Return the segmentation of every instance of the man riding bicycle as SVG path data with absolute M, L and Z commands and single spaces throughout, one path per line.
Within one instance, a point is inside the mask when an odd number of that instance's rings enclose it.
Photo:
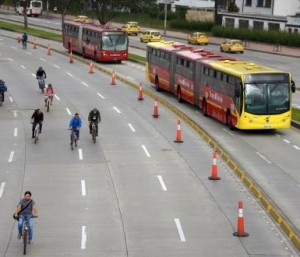
M 34 217 L 38 217 L 38 214 L 36 204 L 34 200 L 32 200 L 32 195 L 30 191 L 26 191 L 24 194 L 24 198 L 20 200 L 16 208 L 14 215 L 15 218 L 19 218 L 18 221 L 18 239 L 21 239 L 22 233 L 23 224 L 26 218 L 27 220 L 28 218 L 29 230 L 29 238 L 28 242 L 30 245 L 33 235 L 33 219 Z
M 32 114 L 31 119 L 31 123 L 33 124 L 32 127 L 32 138 L 34 138 L 34 132 L 37 125 L 38 124 L 40 125 L 39 130 L 40 128 L 39 133 L 42 133 L 42 125 L 44 118 L 43 112 L 39 109 L 36 109 L 34 113 Z
M 22 44 L 23 48 L 25 48 L 26 50 L 27 44 L 28 37 L 26 33 L 24 33 L 22 37 Z
M 78 113 L 75 113 L 75 116 L 70 120 L 69 125 L 69 129 L 75 132 L 76 133 L 77 141 L 78 143 L 79 141 L 80 131 L 81 125 L 82 127 L 82 122 L 81 118 L 80 118 Z
M 47 106 L 47 99 L 49 96 L 50 100 L 50 105 L 52 105 L 53 98 L 54 92 L 54 90 L 51 83 L 50 83 L 47 85 L 49 86 L 44 89 L 45 102 L 45 106 Z
M 89 123 L 90 134 L 92 134 L 92 123 L 94 123 L 96 127 L 96 136 L 98 136 L 98 123 L 102 122 L 101 121 L 101 116 L 100 112 L 97 108 L 93 108 L 89 113 L 88 119 Z

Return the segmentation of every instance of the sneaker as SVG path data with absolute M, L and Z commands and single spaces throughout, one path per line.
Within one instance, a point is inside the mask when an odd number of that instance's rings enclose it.
M 91 134 L 92 134 L 92 131 L 88 132 Z
M 21 238 L 21 234 L 18 234 L 17 238 L 20 240 Z

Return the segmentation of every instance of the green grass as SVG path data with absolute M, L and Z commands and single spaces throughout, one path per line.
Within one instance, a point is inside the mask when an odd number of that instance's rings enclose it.
M 129 53 L 129 59 L 132 60 L 140 62 L 146 64 L 146 58 L 132 53 Z
M 296 108 L 292 108 L 292 120 L 298 122 L 300 122 L 300 109 Z
M 33 28 L 28 27 L 27 29 L 22 25 L 15 24 L 6 22 L 0 21 L 0 29 L 3 29 L 11 31 L 23 33 L 25 32 L 29 35 L 33 36 L 47 39 L 57 41 L 62 41 L 62 37 L 61 35 L 57 33 L 49 32 Z

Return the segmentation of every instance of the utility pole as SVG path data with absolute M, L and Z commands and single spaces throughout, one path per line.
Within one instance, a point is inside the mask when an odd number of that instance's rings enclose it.
M 167 0 L 165 0 L 164 13 L 164 35 L 166 35 L 167 20 Z
M 27 0 L 23 0 L 21 1 L 21 5 L 23 8 L 24 22 L 24 26 L 26 30 L 28 28 L 27 19 Z
M 214 21 L 215 25 L 218 25 L 218 0 L 215 0 L 214 16 Z

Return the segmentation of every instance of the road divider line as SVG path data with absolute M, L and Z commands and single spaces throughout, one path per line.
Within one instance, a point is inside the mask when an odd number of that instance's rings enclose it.
M 18 128 L 14 128 L 14 137 L 17 137 L 18 133 Z
M 151 156 L 148 151 L 145 145 L 142 145 L 142 147 L 144 151 L 148 158 L 149 157 L 150 159 Z
M 11 46 L 12 49 L 17 50 L 18 50 L 18 48 L 14 46 Z
M 10 96 L 9 95 L 10 102 L 13 102 L 13 98 Z
M 99 93 L 96 94 L 103 99 L 104 99 L 106 98 Z
M 128 125 L 132 131 L 132 132 L 136 132 L 136 131 L 130 122 L 129 124 L 128 122 Z
M 22 65 L 19 66 L 23 69 L 26 69 L 26 67 Z
M 8 162 L 12 162 L 13 160 L 14 155 L 14 151 L 11 151 L 10 154 L 8 161 Z
M 84 82 L 81 82 L 81 84 L 82 84 L 87 87 L 88 87 L 88 84 Z
M 289 144 L 290 144 L 290 141 L 286 139 L 283 139 L 283 141 Z
M 86 185 L 85 180 L 81 180 L 81 190 L 82 196 L 86 196 Z
M 55 64 L 53 65 L 54 67 L 59 69 L 61 67 Z
M 54 93 L 54 97 L 58 100 L 60 101 L 60 98 L 55 94 Z
M 297 150 L 300 150 L 300 147 L 299 147 L 295 145 L 292 146 Z
M 71 116 L 72 115 L 71 111 L 67 108 L 66 109 L 67 113 Z
M 82 226 L 81 235 L 81 250 L 82 250 L 86 249 L 87 235 L 86 230 L 86 226 Z
M 161 185 L 163 191 L 167 191 L 167 189 L 161 175 L 157 175 L 157 177 Z
M 15 110 L 12 112 L 14 113 L 14 117 L 17 118 L 17 111 Z
M 71 73 L 67 72 L 66 74 L 71 77 L 73 77 L 73 75 Z
M 45 62 L 47 61 L 44 59 L 44 58 L 40 58 L 40 60 L 41 60 Z
M 9 60 L 13 62 L 15 60 L 11 58 L 6 58 Z
M 270 164 L 272 163 L 272 162 L 268 160 L 268 159 L 258 152 L 256 152 L 260 157 Z
M 26 52 L 27 55 L 32 55 L 32 53 L 27 51 Z
M 182 229 L 181 224 L 179 219 L 176 218 L 174 219 L 178 232 L 181 242 L 186 242 L 185 236 Z
M 121 114 L 121 112 L 118 108 L 114 106 L 113 108 L 117 113 Z
M 79 156 L 79 160 L 83 160 L 83 153 L 81 148 L 79 148 L 78 151 Z
M 5 186 L 5 182 L 2 182 L 0 186 L 0 197 L 1 199 L 4 191 Z
M 32 76 L 36 78 L 36 74 L 32 73 L 31 74 Z

